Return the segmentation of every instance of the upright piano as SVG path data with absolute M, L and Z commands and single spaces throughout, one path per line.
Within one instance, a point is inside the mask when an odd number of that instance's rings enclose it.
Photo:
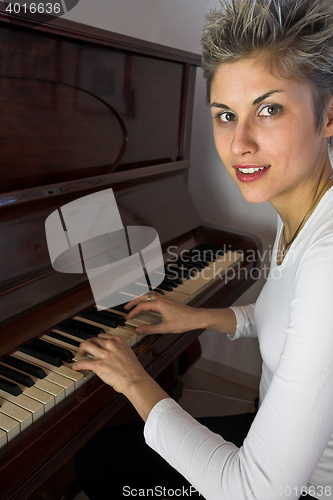
M 19 359 L 23 349 L 30 352 L 24 359 L 37 369 L 40 364 L 52 384 L 52 366 L 38 357 L 34 358 L 29 349 L 40 341 L 67 347 L 65 337 L 79 343 L 62 327 L 95 304 L 86 274 L 69 274 L 56 272 L 51 265 L 45 234 L 45 220 L 54 210 L 78 198 L 107 189 L 113 189 L 123 224 L 149 226 L 157 231 L 161 242 L 165 263 L 183 271 L 182 281 L 168 283 L 163 292 L 179 298 L 187 289 L 186 303 L 196 307 L 228 307 L 256 280 L 257 256 L 262 244 L 255 236 L 211 227 L 202 223 L 189 193 L 187 185 L 196 67 L 200 65 L 200 56 L 60 19 L 48 24 L 11 15 L 0 7 L 0 244 L 1 250 L 0 273 L 0 495 L 3 500 L 58 499 L 67 498 L 65 492 L 72 480 L 69 464 L 72 456 L 104 426 L 126 421 L 130 408 L 124 397 L 89 373 L 71 390 L 62 388 L 60 382 L 54 382 L 66 397 L 58 398 L 44 389 L 52 403 L 40 403 L 38 411 L 26 420 L 24 416 L 30 411 L 15 402 L 17 386 L 25 399 L 35 400 L 31 388 L 45 387 L 34 371 L 29 376 L 35 385 L 28 387 L 29 365 L 11 365 L 10 360 Z M 190 348 L 202 331 L 197 330 L 178 335 L 154 335 L 132 341 L 132 347 L 147 372 L 163 381 L 163 374 L 176 373 L 180 362 L 191 358 Z M 203 264 L 189 260 L 198 251 L 210 250 L 213 259 Z M 207 281 L 200 275 L 207 264 L 210 271 Z M 12 370 L 18 372 L 24 379 L 12 379 Z M 21 408 L 17 415 L 9 416 L 13 407 Z M 127 329 L 135 332 L 135 326 L 126 324 Z M 71 363 L 63 361 L 68 371 Z

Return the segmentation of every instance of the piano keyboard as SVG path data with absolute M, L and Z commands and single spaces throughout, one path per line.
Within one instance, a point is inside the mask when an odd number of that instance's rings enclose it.
M 85 339 L 91 338 L 102 332 L 123 337 L 132 348 L 143 336 L 136 333 L 135 329 L 143 324 L 157 324 L 162 316 L 152 311 L 139 313 L 134 319 L 126 320 L 127 312 L 121 305 L 111 309 L 99 311 L 95 307 L 91 307 L 76 316 L 58 325 L 51 331 L 23 346 L 10 355 L 4 355 L 0 361 L 0 448 L 6 446 L 9 441 L 18 436 L 51 409 L 71 394 L 94 375 L 91 371 L 75 372 L 70 366 L 77 355 L 80 343 Z M 196 250 L 201 250 L 204 260 L 198 261 L 198 251 L 195 259 L 192 251 L 184 255 L 189 262 L 179 261 L 169 262 L 165 267 L 165 278 L 156 291 L 170 297 L 180 303 L 187 304 L 218 280 L 224 277 L 226 272 L 237 265 L 242 259 L 242 253 L 229 251 L 222 255 L 220 250 L 211 246 L 200 245 Z M 124 294 L 124 304 L 135 297 Z M 143 283 L 137 282 L 138 290 Z

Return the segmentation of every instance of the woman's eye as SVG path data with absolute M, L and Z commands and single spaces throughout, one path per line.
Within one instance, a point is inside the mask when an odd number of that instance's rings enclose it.
M 261 116 L 272 116 L 277 114 L 281 110 L 281 106 L 275 105 L 266 105 L 260 109 L 258 115 Z
M 231 122 L 235 120 L 236 119 L 236 115 L 233 112 L 227 111 L 220 114 L 219 114 L 218 118 L 223 122 Z

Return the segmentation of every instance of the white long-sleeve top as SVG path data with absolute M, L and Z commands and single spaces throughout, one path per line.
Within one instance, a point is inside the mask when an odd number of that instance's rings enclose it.
M 146 442 L 189 480 L 192 485 L 208 500 L 236 500 L 240 499 L 272 500 L 298 498 L 305 489 L 314 498 L 333 498 L 333 210 L 333 187 L 324 196 L 292 244 L 282 264 L 276 265 L 276 251 L 283 224 L 279 220 L 269 277 L 255 305 L 233 308 L 237 319 L 237 330 L 232 339 L 257 335 L 263 361 L 260 388 L 259 410 L 242 447 L 238 448 L 198 423 L 171 399 L 161 400 L 150 412 L 144 430 Z

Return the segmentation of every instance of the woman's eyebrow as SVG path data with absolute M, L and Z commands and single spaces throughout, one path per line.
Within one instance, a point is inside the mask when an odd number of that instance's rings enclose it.
M 213 102 L 214 103 L 210 104 L 210 107 L 215 107 L 225 109 L 230 109 L 229 107 L 224 104 Z
M 252 105 L 256 105 L 260 103 L 262 101 L 269 97 L 273 94 L 275 93 L 284 92 L 284 90 L 273 90 L 269 92 L 268 92 L 263 95 L 259 97 L 254 101 L 253 101 Z
M 275 93 L 282 92 L 284 92 L 284 90 L 273 90 L 269 92 L 268 92 L 254 100 L 252 104 L 252 105 L 256 105 L 258 104 L 262 101 L 269 97 Z M 210 104 L 210 107 L 215 107 L 229 110 L 231 108 L 226 105 L 221 103 L 213 102 L 214 103 Z

